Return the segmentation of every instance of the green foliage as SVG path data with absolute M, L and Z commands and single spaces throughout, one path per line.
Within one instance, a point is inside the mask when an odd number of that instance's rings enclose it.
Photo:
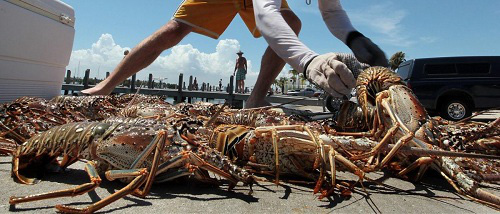
M 389 61 L 390 68 L 393 70 L 396 70 L 402 62 L 406 61 L 405 57 L 405 53 L 401 51 L 399 51 L 392 55 Z

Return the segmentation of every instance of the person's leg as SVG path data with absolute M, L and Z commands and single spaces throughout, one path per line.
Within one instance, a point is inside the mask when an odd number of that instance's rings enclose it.
M 238 93 L 242 93 L 241 88 L 242 80 L 238 80 L 238 84 L 237 89 L 238 89 Z
M 243 80 L 240 80 L 239 86 L 240 90 L 239 88 L 240 93 L 243 93 Z
M 262 58 L 260 72 L 254 88 L 246 102 L 245 108 L 252 108 L 270 105 L 265 99 L 267 91 L 272 84 L 274 80 L 279 74 L 283 68 L 285 64 L 284 60 L 279 57 L 269 46 L 265 52 Z M 294 31 L 298 35 L 301 28 L 301 22 L 299 18 L 290 10 L 285 10 L 281 12 L 283 17 L 289 25 Z
M 163 51 L 172 47 L 180 42 L 186 35 L 192 31 L 192 27 L 183 23 L 178 22 L 174 20 L 171 20 L 154 33 L 140 43 L 134 48 L 130 52 L 119 64 L 110 75 L 110 76 L 94 87 L 81 91 L 84 93 L 95 95 L 106 95 L 111 93 L 116 86 L 128 78 L 142 69 L 150 65 Z
M 244 80 L 242 80 L 241 83 L 241 89 L 242 93 L 246 93 L 245 92 Z

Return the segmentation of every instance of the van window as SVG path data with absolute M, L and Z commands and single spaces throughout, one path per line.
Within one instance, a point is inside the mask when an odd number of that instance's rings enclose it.
M 425 73 L 429 74 L 433 74 L 437 75 L 442 74 L 456 74 L 457 72 L 455 66 L 455 64 L 426 64 L 424 69 Z
M 459 63 L 461 64 L 456 64 L 457 70 L 459 74 L 485 74 L 489 73 L 490 69 L 490 64 L 488 63 Z
M 411 63 L 407 63 L 405 64 L 400 66 L 397 70 L 397 74 L 404 80 L 408 79 L 409 77 L 410 68 Z

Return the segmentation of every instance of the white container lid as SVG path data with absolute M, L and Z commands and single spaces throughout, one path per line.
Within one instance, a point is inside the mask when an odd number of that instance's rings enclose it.
M 59 0 L 6 0 L 6 1 L 26 9 L 41 15 L 52 19 L 60 22 L 69 26 L 74 27 L 75 22 L 75 18 L 74 9 L 70 6 L 63 2 Z

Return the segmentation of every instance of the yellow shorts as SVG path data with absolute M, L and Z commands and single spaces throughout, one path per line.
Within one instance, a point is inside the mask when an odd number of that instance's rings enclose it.
M 187 24 L 193 27 L 194 32 L 216 39 L 222 34 L 238 13 L 252 34 L 256 38 L 261 36 L 260 32 L 257 30 L 254 15 L 252 0 L 184 0 L 175 13 L 173 19 L 180 22 Z M 282 0 L 281 10 L 290 10 L 286 0 Z

